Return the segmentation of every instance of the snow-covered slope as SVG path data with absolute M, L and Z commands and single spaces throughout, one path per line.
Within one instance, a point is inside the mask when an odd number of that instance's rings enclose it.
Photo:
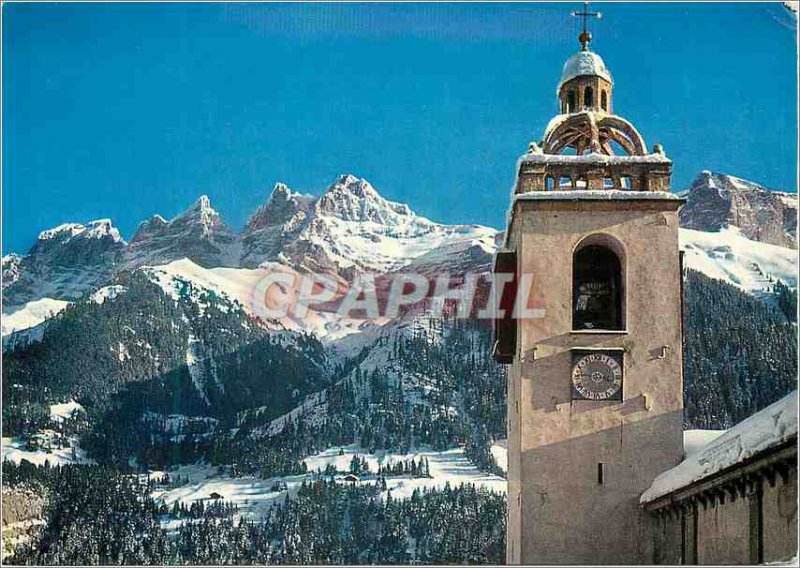
M 176 298 L 186 283 L 190 283 L 196 295 L 211 292 L 233 303 L 239 304 L 245 312 L 254 317 L 263 318 L 263 298 L 259 296 L 260 291 L 259 284 L 266 278 L 275 273 L 287 274 L 299 282 L 302 275 L 293 269 L 277 263 L 267 263 L 257 268 L 204 268 L 187 259 L 182 259 L 165 265 L 141 268 L 153 281 L 157 283 L 171 296 Z M 284 330 L 310 332 L 326 343 L 339 341 L 351 334 L 360 334 L 368 330 L 380 328 L 387 320 L 380 318 L 376 319 L 340 317 L 336 313 L 311 309 L 304 318 L 296 318 L 290 309 L 286 316 L 264 323 Z M 360 348 L 362 341 L 356 341 L 334 346 L 337 351 L 342 350 L 349 353 Z M 202 311 L 202 300 L 197 299 L 198 305 Z
M 37 326 L 49 318 L 66 308 L 70 303 L 62 300 L 56 300 L 49 298 L 43 298 L 41 299 L 29 302 L 20 308 L 8 314 L 3 314 L 2 319 L 2 336 L 4 337 L 12 333 L 31 328 Z
M 797 250 L 755 241 L 746 238 L 737 227 L 727 227 L 717 232 L 708 232 L 685 229 L 680 230 L 681 249 L 685 251 L 685 266 L 698 271 L 711 278 L 722 280 L 748 292 L 755 293 L 770 291 L 775 280 L 780 280 L 791 287 L 797 287 L 798 255 Z

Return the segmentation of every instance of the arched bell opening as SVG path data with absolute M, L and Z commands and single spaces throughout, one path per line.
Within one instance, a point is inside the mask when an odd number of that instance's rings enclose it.
M 576 108 L 576 94 L 574 90 L 570 89 L 567 94 L 567 105 L 566 112 L 571 113 L 575 112 Z
M 598 234 L 583 239 L 574 250 L 573 255 L 572 278 L 573 282 L 572 307 L 572 330 L 597 330 L 620 331 L 625 329 L 624 315 L 625 311 L 624 269 L 625 261 L 624 250 L 620 242 L 608 235 Z

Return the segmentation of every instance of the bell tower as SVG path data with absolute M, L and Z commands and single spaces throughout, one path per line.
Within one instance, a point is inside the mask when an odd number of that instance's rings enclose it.
M 560 113 L 550 121 L 540 142 L 531 144 L 518 163 L 504 246 L 495 259 L 495 272 L 513 273 L 514 286 L 508 286 L 498 305 L 509 307 L 509 287 L 515 291 L 517 306 L 528 304 L 530 317 L 520 317 L 511 309 L 496 324 L 495 359 L 509 366 L 508 411 L 509 434 L 507 563 L 517 564 L 651 564 L 647 520 L 638 499 L 658 474 L 677 464 L 683 458 L 682 273 L 678 242 L 678 211 L 683 201 L 670 191 L 671 161 L 658 144 L 649 151 L 641 135 L 631 123 L 612 111 L 613 77 L 600 56 L 589 49 L 591 37 L 584 23 L 580 50 L 566 61 L 557 89 Z M 581 16 L 597 15 L 584 10 Z

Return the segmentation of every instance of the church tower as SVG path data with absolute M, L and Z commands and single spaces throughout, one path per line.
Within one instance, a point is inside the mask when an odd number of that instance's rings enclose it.
M 589 49 L 591 37 L 584 24 L 580 50 L 566 61 L 557 89 L 560 113 L 550 121 L 540 142 L 533 143 L 519 162 L 504 246 L 495 259 L 495 273 L 513 273 L 513 285 L 507 285 L 499 303 L 507 314 L 496 322 L 495 359 L 509 366 L 508 413 L 508 508 L 507 563 L 515 564 L 652 564 L 647 520 L 638 499 L 658 475 L 682 460 L 683 379 L 682 374 L 682 274 L 678 240 L 678 212 L 683 200 L 669 192 L 671 164 L 660 144 L 649 150 L 637 128 L 614 112 L 612 75 L 599 55 Z

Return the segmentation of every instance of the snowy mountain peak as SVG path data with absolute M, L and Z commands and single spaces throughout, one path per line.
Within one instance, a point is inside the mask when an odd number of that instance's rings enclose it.
M 416 217 L 407 205 L 390 201 L 383 198 L 367 180 L 359 178 L 351 174 L 341 176 L 334 182 L 317 202 L 317 212 L 333 216 L 346 221 L 371 222 L 387 225 L 392 225 L 402 222 L 397 216 L 409 216 Z M 422 222 L 431 223 L 425 219 L 417 218 Z
M 114 242 L 123 242 L 122 238 L 117 228 L 114 227 L 110 219 L 100 219 L 89 222 L 85 225 L 76 223 L 68 223 L 40 232 L 38 237 L 38 241 L 45 241 L 56 240 L 63 242 L 74 237 L 90 238 L 101 239 L 105 237 L 109 238 Z
M 40 232 L 38 238 L 41 241 L 53 239 L 59 237 L 69 237 L 74 236 L 85 230 L 84 226 L 76 223 L 66 223 Z
M 121 263 L 127 244 L 109 219 L 99 219 L 85 224 L 67 223 L 42 232 L 26 256 L 10 256 L 3 259 L 3 270 L 4 312 L 43 298 L 70 300 L 105 283 L 112 278 Z
M 270 195 L 269 202 L 289 201 L 292 197 L 293 193 L 289 187 L 285 184 L 281 182 L 277 182 L 274 187 Z
M 171 221 L 169 223 L 195 222 L 200 223 L 207 234 L 214 225 L 224 225 L 221 220 L 219 213 L 211 206 L 210 198 L 206 195 L 201 195 L 191 207 Z
M 268 200 L 255 211 L 247 221 L 243 234 L 247 235 L 265 228 L 277 226 L 297 220 L 298 215 L 303 218 L 314 198 L 310 196 L 294 192 L 285 184 L 278 182 L 273 189 Z
M 749 239 L 792 248 L 797 246 L 797 198 L 796 194 L 773 191 L 759 184 L 732 175 L 705 170 L 698 175 L 693 182 L 687 195 L 688 202 L 680 214 L 681 225 L 686 228 L 703 231 L 719 231 L 726 227 L 738 227 L 744 236 Z
M 195 203 L 195 207 L 202 210 L 211 209 L 210 200 L 208 196 L 204 194 L 199 197 Z

